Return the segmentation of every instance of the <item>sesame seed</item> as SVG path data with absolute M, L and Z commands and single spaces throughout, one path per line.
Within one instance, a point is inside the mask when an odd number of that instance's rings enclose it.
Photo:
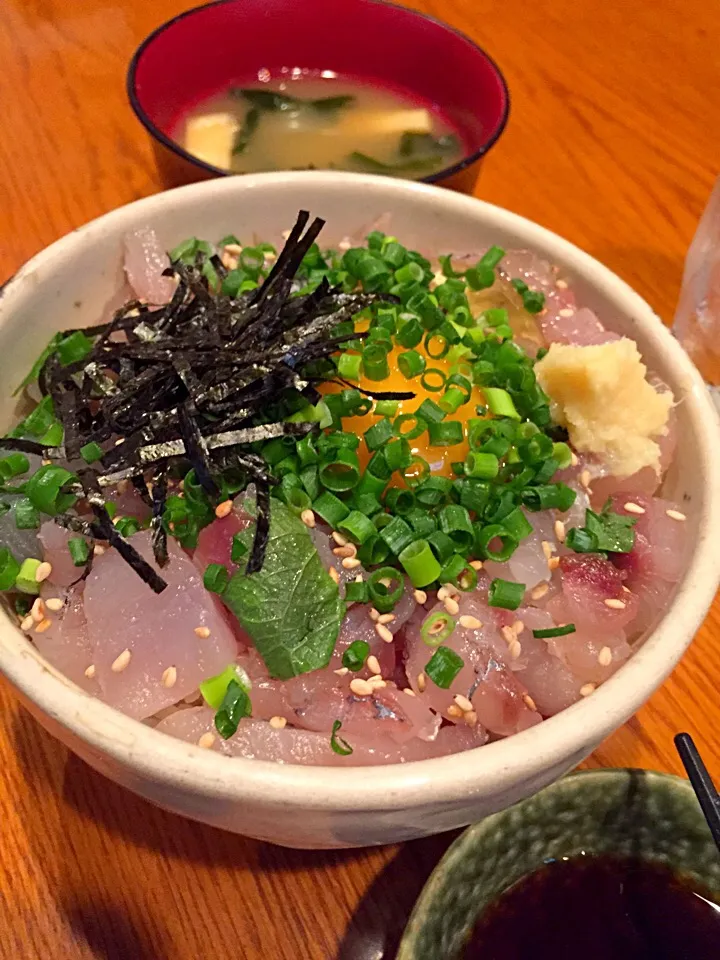
M 579 476 L 580 482 L 586 489 L 589 488 L 591 480 L 591 475 L 589 469 L 584 469 Z
M 452 616 L 456 616 L 459 612 L 459 605 L 457 601 L 451 597 L 447 597 L 444 602 L 444 605 L 446 612 Z
M 35 624 L 35 622 L 32 616 L 28 614 L 22 621 L 20 625 L 22 630 L 25 632 L 28 632 L 32 630 Z
M 671 519 L 681 522 L 686 520 L 686 515 L 681 512 L 674 509 L 666 509 L 666 515 Z
M 559 279 L 558 279 L 555 284 L 556 288 L 559 289 L 563 290 L 568 288 L 568 284 L 565 280 Z
M 111 671 L 117 673 L 124 671 L 127 667 L 131 659 L 132 654 L 130 650 L 126 648 L 113 662 L 111 666 Z
M 622 610 L 626 608 L 626 604 L 623 600 L 612 598 L 604 600 L 604 604 L 611 609 Z
M 355 569 L 361 565 L 361 561 L 355 557 L 347 557 L 342 560 L 342 568 L 349 570 Z
M 387 685 L 386 681 L 380 676 L 373 675 L 367 679 L 367 683 L 369 684 L 373 691 L 378 689 L 385 688 Z
M 36 627 L 36 633 L 42 633 L 48 630 L 52 625 L 52 621 L 48 618 L 44 618 Z
M 370 619 L 376 622 L 379 620 L 380 615 L 378 611 L 372 606 L 369 611 L 369 615 Z
M 409 696 L 414 697 L 416 696 L 415 692 L 410 688 L 408 687 L 403 689 L 403 693 Z
M 360 574 L 356 575 L 354 582 L 357 583 L 362 583 L 363 581 L 363 576 L 360 572 Z
M 395 614 L 391 613 L 386 613 L 378 616 L 377 621 L 380 624 L 385 624 L 393 622 L 396 618 Z
M 48 598 L 45 602 L 47 609 L 53 612 L 58 612 L 64 608 L 64 602 L 59 598 Z
M 470 567 L 477 571 L 483 569 L 483 561 L 479 560 L 470 561 Z
M 333 671 L 338 676 L 342 677 L 348 674 L 349 670 L 350 669 L 346 667 L 342 667 Z
M 558 311 L 558 315 L 561 317 L 566 318 L 573 316 L 575 311 L 569 308 L 564 308 Z
M 566 535 L 566 531 L 564 523 L 560 520 L 556 520 L 554 524 L 554 532 L 556 537 L 559 542 L 564 542 Z
M 337 531 L 332 531 L 332 538 L 338 546 L 342 547 L 348 545 L 348 539 L 344 535 Z
M 202 735 L 199 739 L 197 743 L 198 746 L 204 749 L 210 749 L 214 745 L 215 741 L 215 737 L 212 733 L 208 731 Z
M 534 711 L 538 710 L 536 704 L 532 697 L 528 694 L 523 695 L 523 700 L 530 710 Z
M 339 574 L 337 570 L 333 565 L 328 568 L 328 575 L 333 579 L 336 584 L 339 583 L 339 578 L 340 580 Z
M 177 680 L 177 670 L 175 666 L 170 666 L 162 673 L 161 684 L 167 689 L 173 688 Z
M 549 590 L 549 583 L 542 583 L 537 586 L 531 591 L 531 598 L 535 600 L 539 600 L 547 594 Z
M 417 604 L 424 605 L 427 601 L 427 594 L 424 590 L 417 589 L 413 591 L 413 596 Z
M 639 515 L 645 514 L 645 509 L 638 504 L 634 502 L 626 502 L 623 506 L 623 508 L 626 512 Z
M 461 694 L 454 695 L 454 701 L 459 708 L 464 712 L 472 711 L 473 707 L 472 702 L 468 698 Z
M 579 692 L 582 697 L 586 697 L 592 694 L 596 690 L 596 685 L 592 683 L 587 683 L 581 687 Z
M 84 672 L 84 676 L 89 679 L 94 679 L 96 672 L 96 668 L 94 664 L 88 666 Z
M 35 623 L 41 622 L 45 617 L 45 608 L 44 601 L 39 597 L 35 599 L 32 605 L 30 613 Z
M 457 705 L 453 704 L 447 710 L 448 716 L 454 718 L 458 719 L 463 716 L 463 712 Z
M 571 451 L 571 466 L 576 467 L 578 466 L 579 462 L 579 460 L 577 456 L 574 452 L 575 451 Z
M 199 638 L 203 639 L 207 639 L 210 635 L 211 631 L 207 626 L 199 626 L 194 628 L 194 632 Z
M 508 626 L 502 626 L 501 629 L 501 633 L 506 642 L 510 644 L 517 639 L 512 627 Z
M 97 543 L 93 548 L 93 554 L 96 556 L 102 556 L 105 552 L 105 547 Z
M 552 556 L 552 545 L 547 541 L 543 540 L 541 543 L 542 550 L 546 560 L 549 562 Z
M 269 723 L 272 728 L 278 730 L 283 729 L 287 724 L 287 718 L 280 716 L 274 716 L 270 718 Z
M 555 570 L 559 567 L 560 563 L 560 556 L 553 556 L 548 561 L 548 566 L 551 571 Z
M 334 548 L 332 552 L 336 556 L 342 558 L 355 556 L 356 550 L 348 544 L 347 545 L 341 546 Z
M 365 680 L 360 678 L 354 678 L 350 684 L 350 689 L 352 693 L 358 696 L 370 696 L 373 691 L 372 685 Z
M 370 655 L 367 659 L 366 664 L 371 673 L 379 676 L 382 672 L 378 659 L 375 655 Z
M 443 586 L 437 591 L 437 599 L 440 601 L 444 601 L 449 595 L 447 588 Z
M 218 519 L 221 519 L 226 517 L 231 513 L 233 505 L 231 500 L 227 500 L 217 505 L 215 509 L 215 514 Z
M 525 628 L 525 623 L 521 620 L 516 620 L 512 625 L 511 629 L 512 629 L 516 636 L 521 635 Z
M 508 655 L 511 660 L 515 660 L 519 658 L 522 652 L 522 644 L 517 640 L 515 640 L 508 645 Z
M 377 623 L 375 629 L 378 635 L 384 642 L 389 643 L 393 642 L 393 635 L 389 629 L 385 625 Z
M 301 512 L 300 518 L 304 524 L 310 528 L 315 528 L 315 517 L 314 512 L 310 509 L 306 509 Z
M 598 663 L 602 666 L 609 666 L 611 663 L 613 658 L 612 655 L 612 651 L 610 647 L 604 646 L 600 651 L 598 655 Z
M 476 726 L 478 721 L 478 717 L 477 713 L 473 710 L 469 711 L 466 711 L 463 716 L 464 721 L 468 726 L 472 727 Z
M 478 629 L 482 626 L 482 622 L 475 617 L 470 615 L 464 615 L 459 618 L 459 625 L 466 629 Z
M 35 582 L 40 583 L 47 579 L 52 574 L 52 566 L 48 561 L 43 561 L 38 566 L 35 573 Z
M 418 688 L 421 693 L 425 691 L 426 687 L 426 677 L 424 672 L 420 672 L 417 677 L 417 684 Z

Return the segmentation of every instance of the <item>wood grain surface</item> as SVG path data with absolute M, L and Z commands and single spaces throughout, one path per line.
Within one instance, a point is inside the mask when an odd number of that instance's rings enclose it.
M 451 836 L 374 851 L 298 853 L 235 837 L 167 815 L 99 777 L 42 731 L 0 684 L 0 957 L 70 960 L 179 960 L 228 956 L 250 960 L 378 960 L 390 958 L 415 897 Z M 530 217 L 576 242 L 629 281 L 666 318 L 671 317 L 679 288 L 684 254 L 720 164 L 720 59 L 717 54 L 720 5 L 699 0 L 657 0 L 647 4 L 621 0 L 418 0 L 417 6 L 450 22 L 487 47 L 506 73 L 512 95 L 511 123 L 480 176 L 479 195 Z M 125 68 L 135 46 L 156 25 L 190 5 L 174 0 L 3 0 L 0 12 L 0 281 L 7 279 L 23 261 L 60 236 L 99 214 L 160 189 L 149 146 L 125 100 Z M 720 778 L 720 734 L 716 719 L 720 681 L 720 606 L 717 602 L 689 653 L 662 690 L 588 761 L 589 765 L 634 765 L 679 772 L 671 737 L 680 728 L 694 733 L 714 773 Z

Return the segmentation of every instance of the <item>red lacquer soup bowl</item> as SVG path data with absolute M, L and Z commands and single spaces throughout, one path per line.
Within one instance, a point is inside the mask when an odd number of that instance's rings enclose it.
M 402 93 L 406 98 L 429 107 L 455 130 L 464 146 L 461 160 L 422 179 L 471 193 L 484 155 L 499 138 L 508 120 L 509 98 L 506 82 L 493 60 L 469 38 L 431 17 L 379 0 L 222 0 L 189 10 L 160 26 L 140 45 L 130 64 L 127 83 L 131 106 L 152 138 L 160 171 L 168 186 L 227 174 L 228 172 L 192 156 L 172 136 L 184 116 L 203 101 L 238 84 L 257 83 L 260 77 L 282 77 L 281 71 L 301 70 L 316 75 L 329 70 L 342 77 Z

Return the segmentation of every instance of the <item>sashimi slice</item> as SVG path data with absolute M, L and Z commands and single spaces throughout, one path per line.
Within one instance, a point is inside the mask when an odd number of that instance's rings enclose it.
M 60 590 L 49 584 L 44 584 L 40 594 L 44 600 L 61 599 L 64 605 L 60 611 L 45 610 L 51 626 L 43 632 L 34 631 L 30 636 L 37 649 L 54 667 L 87 692 L 99 697 L 100 689 L 96 679 L 87 677 L 85 672 L 92 663 L 93 649 L 88 633 L 83 597 L 85 583 L 82 581 L 68 590 Z
M 237 643 L 214 596 L 204 589 L 201 577 L 192 562 L 171 538 L 168 543 L 169 562 L 159 571 L 169 586 L 160 594 L 155 594 L 113 549 L 96 559 L 86 582 L 85 605 L 89 635 L 93 646 L 92 660 L 104 700 L 131 716 L 142 719 L 150 716 L 195 691 L 201 681 L 219 673 L 237 657 Z M 132 544 L 149 563 L 156 567 L 152 554 L 150 533 L 145 531 L 132 536 Z M 162 680 L 169 668 L 174 668 L 174 682 L 165 686 Z M 208 628 L 209 636 L 197 636 L 195 628 Z M 118 670 L 127 654 L 131 655 L 126 666 Z
M 617 569 L 611 562 L 593 554 L 567 555 L 560 558 L 559 573 L 561 592 L 546 605 L 557 623 L 571 623 L 596 631 L 616 631 L 624 629 L 634 618 L 638 609 L 638 598 L 624 587 L 625 574 Z
M 353 753 L 343 757 L 333 751 L 327 734 L 287 727 L 278 731 L 262 720 L 248 719 L 241 721 L 236 734 L 227 741 L 221 739 L 215 730 L 213 712 L 205 708 L 189 708 L 176 712 L 159 723 L 156 729 L 191 743 L 196 743 L 206 737 L 209 748 L 230 756 L 294 764 L 360 766 L 413 761 L 451 754 L 483 745 L 487 740 L 487 734 L 481 729 L 447 727 L 440 730 L 435 741 L 410 740 L 402 745 L 385 738 L 379 737 L 370 742 L 357 738 L 344 737 L 345 729 L 339 733 L 352 747 Z
M 174 292 L 176 284 L 172 278 L 162 276 L 163 272 L 169 265 L 169 260 L 159 241 L 153 228 L 145 224 L 125 235 L 125 247 L 124 268 L 129 282 L 136 297 L 151 304 L 159 305 L 169 302 Z
M 43 559 L 51 564 L 52 571 L 49 577 L 50 582 L 58 586 L 67 587 L 76 582 L 81 578 L 84 572 L 84 566 L 75 566 L 68 545 L 69 538 L 79 536 L 49 519 L 41 525 L 38 535 L 42 548 Z

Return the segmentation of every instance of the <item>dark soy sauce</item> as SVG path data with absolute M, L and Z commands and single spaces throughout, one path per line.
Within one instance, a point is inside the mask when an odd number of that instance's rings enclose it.
M 620 960 L 720 960 L 720 909 L 708 893 L 661 864 L 627 858 L 582 856 L 553 862 L 518 882 L 491 904 L 480 919 L 463 954 L 464 960 Z

